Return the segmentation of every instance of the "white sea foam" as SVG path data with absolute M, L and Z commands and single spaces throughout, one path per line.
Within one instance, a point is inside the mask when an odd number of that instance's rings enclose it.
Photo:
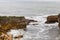
M 17 30 L 12 30 L 11 33 L 12 34 L 15 36 L 15 35 L 22 34 L 23 36 L 24 37 L 20 39 L 23 40 L 39 40 L 42 39 L 40 40 L 46 39 L 51 40 L 49 39 L 53 40 L 51 39 L 56 40 L 56 38 L 60 38 L 56 36 L 58 36 L 60 32 L 58 28 L 58 23 L 50 24 L 45 24 L 46 19 L 45 16 L 34 16 L 30 17 L 32 16 L 27 17 L 27 16 L 24 18 L 28 19 L 32 19 L 38 21 L 36 22 L 32 22 L 27 26 L 27 30 L 26 31 L 20 30 L 21 31 Z M 39 24 L 37 25 L 31 25 L 33 24 Z M 18 39 L 17 38 L 17 40 L 18 40 Z

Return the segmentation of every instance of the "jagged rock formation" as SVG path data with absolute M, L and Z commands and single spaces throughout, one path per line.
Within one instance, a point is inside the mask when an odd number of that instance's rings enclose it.
M 0 27 L 1 25 L 0 29 L 2 29 L 6 31 L 10 30 L 11 29 L 22 29 L 26 28 L 27 23 L 28 24 L 25 20 L 27 20 L 23 17 L 12 17 L 8 16 L 10 17 L 2 16 L 4 17 L 0 17 Z
M 12 29 L 24 29 L 25 30 L 27 25 L 31 22 L 37 22 L 37 21 L 25 19 L 25 17 L 23 16 L 19 17 L 13 16 L 7 16 L 9 17 L 5 16 L 0 16 L 0 35 L 2 35 L 2 33 L 7 34 L 7 32 L 11 30 Z

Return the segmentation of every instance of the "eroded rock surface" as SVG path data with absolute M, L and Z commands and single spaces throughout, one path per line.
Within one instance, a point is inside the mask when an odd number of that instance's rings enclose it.
M 37 22 L 37 21 L 25 19 L 25 17 L 23 16 L 19 17 L 11 16 L 6 17 L 8 16 L 0 16 L 0 34 L 1 36 L 3 32 L 5 34 L 12 29 L 24 29 L 25 30 L 27 25 L 31 22 Z

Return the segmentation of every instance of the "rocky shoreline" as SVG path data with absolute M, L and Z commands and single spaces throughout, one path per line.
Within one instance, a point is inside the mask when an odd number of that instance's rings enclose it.
M 23 30 L 26 30 L 26 27 L 30 22 L 38 22 L 34 20 L 25 19 L 25 17 L 24 16 L 21 16 L 21 17 L 16 17 L 16 16 L 0 16 L 0 37 L 1 35 L 4 35 L 4 36 L 7 35 L 7 32 L 10 31 L 11 29 L 23 29 Z M 6 34 L 4 35 L 4 34 Z M 2 39 L 0 38 L 0 39 Z M 3 33 L 3 34 L 2 34 Z M 5 39 L 5 38 L 4 38 Z M 3 39 L 2 40 L 3 40 Z
M 27 19 L 24 16 L 17 17 L 17 16 L 0 16 L 0 40 L 4 40 L 5 39 L 5 40 L 8 40 L 9 39 L 9 40 L 13 40 L 13 38 L 11 34 L 8 35 L 7 32 L 9 32 L 12 29 L 18 30 L 18 29 L 23 29 L 24 31 L 26 31 L 27 25 L 31 25 L 28 23 L 33 22 L 34 24 L 32 24 L 33 26 L 36 26 L 39 25 L 39 28 L 40 28 L 40 23 L 42 21 L 43 22 L 43 19 L 42 18 L 46 19 L 46 20 L 44 20 L 44 24 L 46 24 L 46 23 L 50 25 L 50 24 L 55 23 L 57 22 L 58 23 L 58 27 L 60 27 L 60 15 L 59 14 L 58 15 L 50 15 L 50 16 L 48 16 L 46 18 L 41 16 L 41 18 L 40 17 L 37 17 L 35 18 L 35 17 L 31 17 L 31 19 L 29 19 L 28 18 Z M 19 39 L 19 38 L 23 38 L 24 35 L 20 35 L 20 34 L 14 38 L 18 38 Z M 39 24 L 36 24 L 38 22 Z M 36 19 L 34 20 L 34 19 Z M 36 20 L 38 20 L 36 21 Z M 44 26 L 44 27 L 46 27 Z M 2 36 L 2 35 L 4 35 Z M 36 23 L 35 22 L 36 22 Z M 42 25 L 42 24 L 41 24 Z M 6 39 L 7 38 L 7 39 Z

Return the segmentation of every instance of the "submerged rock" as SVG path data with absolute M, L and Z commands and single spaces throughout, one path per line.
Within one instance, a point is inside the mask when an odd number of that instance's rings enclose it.
M 16 38 L 14 39 L 19 38 L 23 38 L 23 35 L 19 35 L 13 38 Z

